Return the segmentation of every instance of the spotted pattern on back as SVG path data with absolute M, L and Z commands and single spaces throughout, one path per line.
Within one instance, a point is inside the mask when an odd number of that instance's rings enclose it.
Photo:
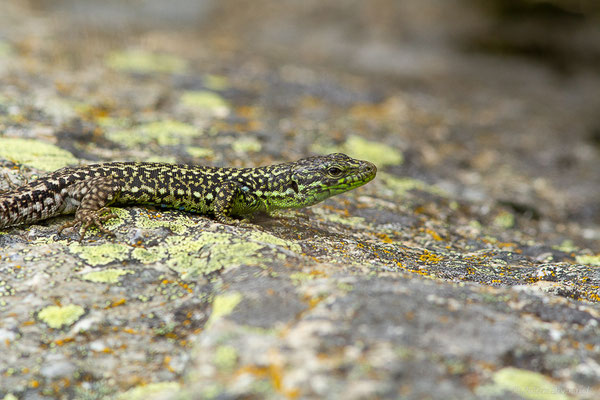
M 208 215 L 224 223 L 234 223 L 233 217 L 239 217 L 259 211 L 268 212 L 278 209 L 310 206 L 332 196 L 355 188 L 372 180 L 376 174 L 376 167 L 368 162 L 353 159 L 340 153 L 323 156 L 311 157 L 292 162 L 255 168 L 219 168 L 206 166 L 137 162 L 114 162 L 77 167 L 63 168 L 19 188 L 0 194 L 0 227 L 34 222 L 57 215 L 75 213 L 76 220 L 80 223 L 84 220 L 98 225 L 99 218 L 97 214 L 109 205 L 123 205 L 138 204 L 172 208 Z

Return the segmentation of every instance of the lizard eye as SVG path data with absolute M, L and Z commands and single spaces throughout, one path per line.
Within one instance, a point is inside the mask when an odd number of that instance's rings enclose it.
M 327 170 L 328 174 L 334 177 L 337 177 L 342 175 L 343 171 L 339 168 L 334 166 L 335 167 L 331 167 Z

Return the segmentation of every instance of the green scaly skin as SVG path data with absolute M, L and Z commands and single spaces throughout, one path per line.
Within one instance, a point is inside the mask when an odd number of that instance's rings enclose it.
M 376 174 L 376 166 L 369 162 L 353 159 L 344 154 L 337 153 L 324 156 L 311 157 L 292 162 L 255 168 L 220 168 L 205 166 L 136 162 L 114 162 L 78 167 L 67 167 L 49 174 L 21 187 L 0 194 L 0 228 L 39 221 L 58 215 L 75 213 L 75 219 L 61 226 L 59 233 L 65 228 L 82 225 L 81 240 L 89 226 L 96 226 L 104 233 L 113 234 L 101 226 L 103 222 L 115 217 L 106 206 L 139 204 L 173 208 L 207 215 L 222 223 L 229 224 L 240 223 L 235 217 L 243 217 L 258 212 L 270 213 L 275 210 L 311 206 L 332 196 L 358 187 L 372 180 Z

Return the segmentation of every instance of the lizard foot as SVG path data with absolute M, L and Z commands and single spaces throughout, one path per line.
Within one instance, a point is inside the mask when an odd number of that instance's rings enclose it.
M 60 235 L 64 229 L 75 227 L 81 225 L 81 228 L 79 242 L 81 243 L 85 234 L 90 227 L 94 226 L 100 230 L 103 233 L 109 236 L 115 236 L 115 234 L 102 226 L 102 223 L 118 216 L 112 212 L 106 207 L 94 211 L 90 210 L 78 210 L 75 216 L 74 220 L 65 223 L 59 228 L 58 233 Z
M 260 229 L 260 226 L 255 224 L 251 223 L 249 219 L 245 218 L 240 220 L 238 219 L 232 218 L 228 216 L 218 216 L 215 218 L 217 222 L 228 225 L 245 228 Z

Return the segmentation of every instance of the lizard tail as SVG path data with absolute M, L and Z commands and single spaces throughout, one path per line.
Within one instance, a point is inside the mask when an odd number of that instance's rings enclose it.
M 30 223 L 42 220 L 60 214 L 64 213 L 65 207 L 64 195 L 63 197 L 60 192 L 50 192 L 42 188 L 37 185 L 33 184 L 23 186 L 19 188 L 5 192 L 0 195 L 0 228 L 26 223 Z

